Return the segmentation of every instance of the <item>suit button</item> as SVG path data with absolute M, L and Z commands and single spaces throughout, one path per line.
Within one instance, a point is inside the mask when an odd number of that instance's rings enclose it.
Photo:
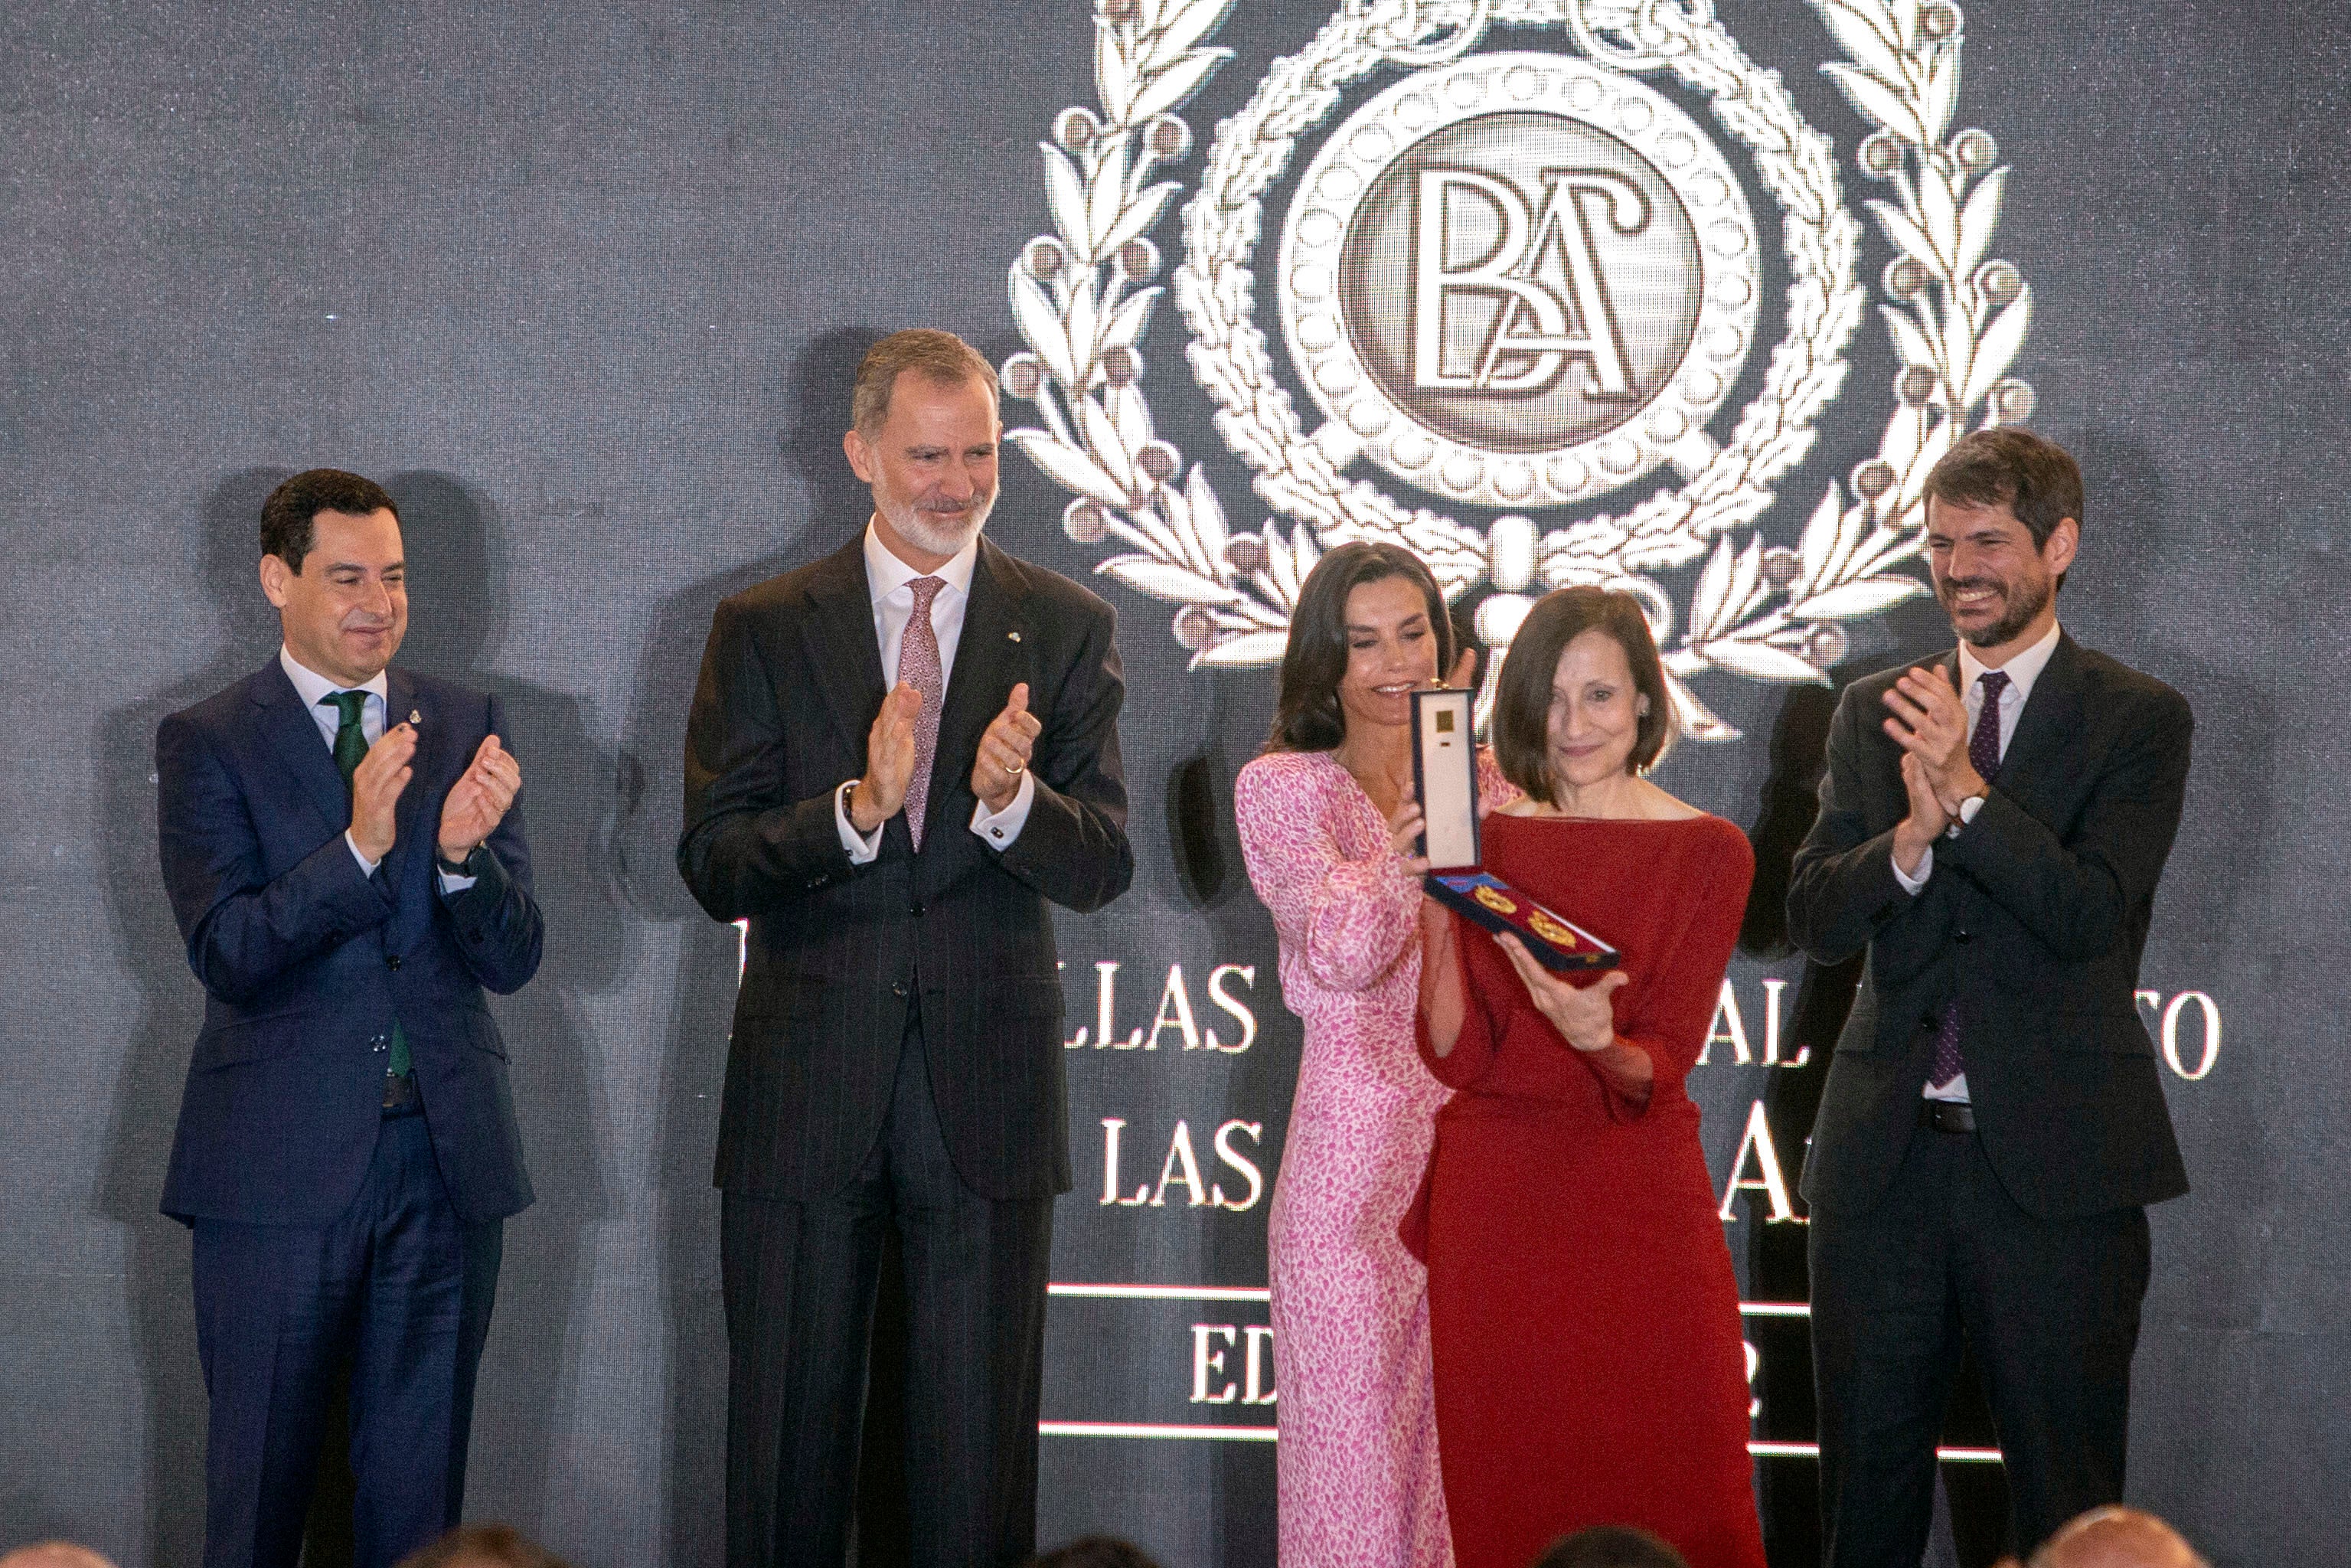
M 1920 1021 L 1920 1028 L 1925 1030 L 1934 1030 L 1938 1027 L 1939 1019 L 1931 1013 L 1922 1015 Z
M 1967 930 L 1962 928 L 1954 932 L 1954 940 L 1958 943 L 1964 945 L 1970 942 L 1972 935 Z
M 891 989 L 893 996 L 904 998 L 909 995 L 907 985 L 903 981 L 893 982 Z
M 398 971 L 402 966 L 402 957 L 398 955 L 387 955 L 386 961 L 388 970 Z
M 910 915 L 915 918 L 921 918 L 925 913 L 925 905 L 917 902 L 910 907 Z

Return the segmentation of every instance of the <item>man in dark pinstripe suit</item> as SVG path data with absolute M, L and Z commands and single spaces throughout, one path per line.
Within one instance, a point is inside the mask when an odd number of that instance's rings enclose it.
M 1133 876 L 1116 721 L 1124 689 L 1109 605 L 1075 583 L 1004 554 L 979 537 L 995 492 L 999 426 L 992 368 L 953 335 L 918 329 L 883 340 L 860 367 L 845 451 L 875 498 L 869 526 L 837 553 L 726 601 L 716 614 L 689 725 L 681 874 L 715 919 L 751 923 L 727 1067 L 716 1163 L 730 1359 L 726 1521 L 732 1568 L 843 1563 L 849 1549 L 869 1340 L 885 1231 L 900 1232 L 910 1312 L 906 1486 L 914 1561 L 937 1567 L 1009 1568 L 1034 1551 L 1037 1423 L 1052 1197 L 1071 1186 L 1061 1061 L 1061 998 L 1048 903 L 1089 912 L 1123 893 Z

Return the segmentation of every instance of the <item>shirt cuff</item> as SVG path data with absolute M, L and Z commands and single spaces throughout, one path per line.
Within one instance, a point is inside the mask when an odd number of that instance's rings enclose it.
M 846 803 L 849 791 L 858 780 L 852 779 L 841 784 L 834 792 L 836 824 L 841 842 L 852 866 L 866 864 L 877 860 L 886 822 L 878 825 L 870 835 L 861 835 L 854 828 L 848 815 Z
M 1897 858 L 1893 861 L 1894 874 L 1906 892 L 1915 896 L 1923 891 L 1933 872 L 1933 849 L 1929 846 L 1923 852 L 1915 875 L 1903 871 Z
M 454 896 L 472 887 L 478 879 L 470 875 L 454 875 L 435 866 L 439 890 L 444 896 Z
M 1013 799 L 1001 812 L 991 813 L 984 801 L 977 803 L 970 825 L 970 831 L 998 850 L 1008 847 L 1018 839 L 1026 822 L 1035 794 L 1033 774 L 1024 768 Z
M 348 829 L 344 836 L 347 846 L 362 871 L 362 875 L 371 878 L 381 862 L 368 858 L 359 850 Z

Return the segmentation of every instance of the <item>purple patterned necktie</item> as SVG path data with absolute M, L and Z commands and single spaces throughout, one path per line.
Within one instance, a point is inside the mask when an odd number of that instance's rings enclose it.
M 1986 671 L 1979 677 L 1982 691 L 1980 710 L 1970 739 L 1970 760 L 1980 776 L 1988 780 L 1998 771 L 2001 754 L 2000 737 L 2001 695 L 2010 678 L 2001 671 Z M 1959 1013 L 1956 998 L 1945 1008 L 1937 1037 L 1930 1079 L 1930 1085 L 1939 1090 L 1964 1071 L 1959 1048 Z
M 909 831 L 917 851 L 923 842 L 926 800 L 935 749 L 944 685 L 941 653 L 932 619 L 932 606 L 937 593 L 946 585 L 944 580 L 933 575 L 912 580 L 908 585 L 914 596 L 914 609 L 902 635 L 897 672 L 899 682 L 912 685 L 923 698 L 916 723 L 914 768 L 906 789 L 904 807 Z

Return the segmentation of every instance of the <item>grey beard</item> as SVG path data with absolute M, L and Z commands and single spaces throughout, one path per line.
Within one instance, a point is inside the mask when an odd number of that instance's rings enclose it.
M 2037 593 L 2029 593 L 2011 598 L 2007 610 L 1998 620 L 1978 632 L 1961 634 L 1966 641 L 1978 647 L 1995 647 L 2011 640 L 2024 630 L 2050 601 L 2053 591 L 2045 586 Z
M 933 520 L 934 516 L 911 504 L 885 510 L 885 516 L 899 535 L 926 553 L 942 556 L 955 556 L 980 532 L 992 510 L 995 497 L 992 494 L 986 502 L 974 509 L 964 525 L 953 528 L 945 527 Z

